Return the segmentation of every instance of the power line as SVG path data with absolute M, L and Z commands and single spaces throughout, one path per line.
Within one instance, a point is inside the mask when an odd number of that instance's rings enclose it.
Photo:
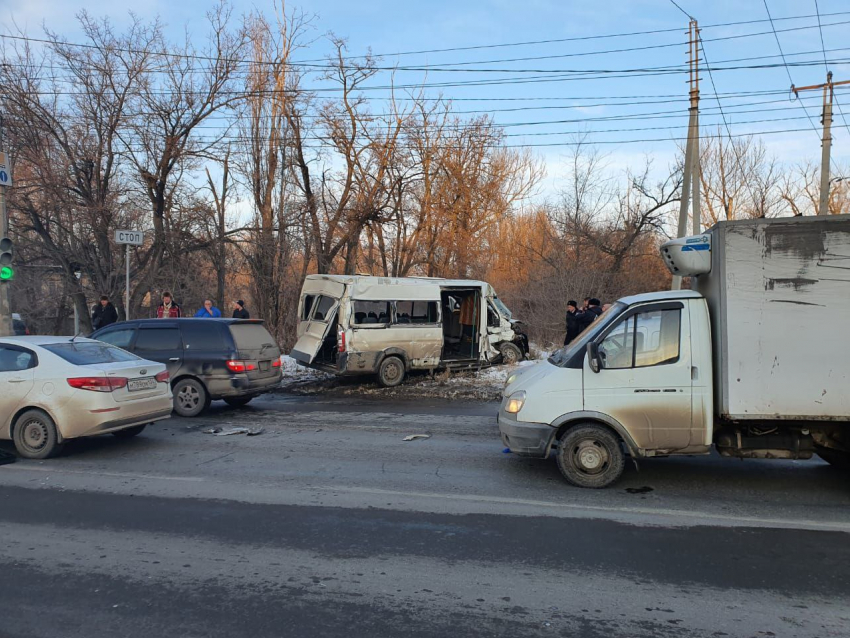
M 829 67 L 827 62 L 825 44 L 824 46 L 823 32 L 821 24 L 820 14 L 817 0 L 814 0 L 816 10 L 818 26 L 821 44 L 821 46 L 823 53 L 823 58 L 827 73 L 829 72 Z
M 188 53 L 180 53 L 161 51 L 150 51 L 119 47 L 102 47 L 98 45 L 7 34 L 0 34 L 0 38 L 62 46 L 84 48 L 171 58 L 233 64 L 273 65 L 277 62 L 262 61 L 258 62 L 246 59 L 208 56 Z M 423 71 L 443 70 L 450 67 L 467 66 L 475 64 L 484 64 L 578 57 L 649 50 L 679 46 L 683 43 L 667 43 L 662 44 L 633 47 L 542 56 L 531 56 L 493 60 L 453 62 L 436 65 L 425 64 L 412 67 L 375 67 L 375 70 L 388 71 L 408 70 Z M 789 32 L 850 24 L 850 20 L 836 22 L 820 25 L 803 26 L 777 30 L 771 21 L 772 31 L 739 34 L 707 39 L 708 42 L 724 41 L 768 35 L 772 32 L 775 37 L 777 32 Z M 340 68 L 339 65 L 327 63 L 317 64 L 306 61 L 288 61 L 288 65 L 296 67 L 302 66 L 324 70 Z M 361 68 L 362 64 L 354 66 L 342 64 L 342 68 L 351 69 Z M 842 11 L 842 16 L 850 13 Z
M 691 20 L 692 20 L 696 19 L 687 12 L 674 0 L 670 0 L 671 3 L 680 11 L 687 17 Z
M 791 84 L 793 86 L 794 82 L 791 76 L 786 59 L 779 40 L 777 31 L 766 0 L 763 0 L 763 2 L 779 51 L 785 67 L 786 73 Z M 818 134 L 818 138 L 820 135 L 816 126 L 804 104 L 800 102 L 801 106 L 806 114 L 813 129 Z

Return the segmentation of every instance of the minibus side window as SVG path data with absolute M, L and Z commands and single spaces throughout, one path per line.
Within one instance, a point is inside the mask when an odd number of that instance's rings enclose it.
M 355 300 L 353 303 L 353 321 L 354 325 L 365 325 L 386 324 L 390 323 L 391 311 L 391 306 L 389 301 L 361 301 Z
M 437 301 L 397 301 L 395 304 L 396 311 L 395 318 L 395 324 L 413 324 L 417 325 L 428 324 L 435 324 L 439 322 L 438 305 Z

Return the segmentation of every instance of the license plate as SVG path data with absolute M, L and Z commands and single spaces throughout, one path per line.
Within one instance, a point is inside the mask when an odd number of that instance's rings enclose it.
M 141 378 L 139 379 L 130 379 L 127 386 L 129 392 L 148 390 L 155 389 L 157 385 L 155 378 Z
M 259 367 L 260 371 L 264 372 L 269 370 L 270 366 L 270 361 L 260 361 L 259 363 Z

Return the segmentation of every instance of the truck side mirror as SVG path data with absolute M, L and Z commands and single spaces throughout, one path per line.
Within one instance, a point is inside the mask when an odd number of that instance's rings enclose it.
M 587 344 L 587 353 L 589 365 L 591 369 L 594 373 L 598 373 L 601 367 L 599 353 L 598 348 L 598 344 L 592 341 Z

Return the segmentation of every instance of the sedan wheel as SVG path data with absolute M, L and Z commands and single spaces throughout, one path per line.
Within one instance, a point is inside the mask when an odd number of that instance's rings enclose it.
M 183 379 L 177 383 L 173 389 L 174 403 L 174 410 L 179 416 L 186 417 L 194 417 L 201 413 L 209 404 L 209 398 L 205 389 L 201 383 L 193 379 Z
M 38 410 L 27 410 L 16 420 L 14 428 L 14 443 L 17 451 L 22 457 L 34 459 L 45 459 L 58 453 L 62 447 L 55 424 L 47 414 Z

